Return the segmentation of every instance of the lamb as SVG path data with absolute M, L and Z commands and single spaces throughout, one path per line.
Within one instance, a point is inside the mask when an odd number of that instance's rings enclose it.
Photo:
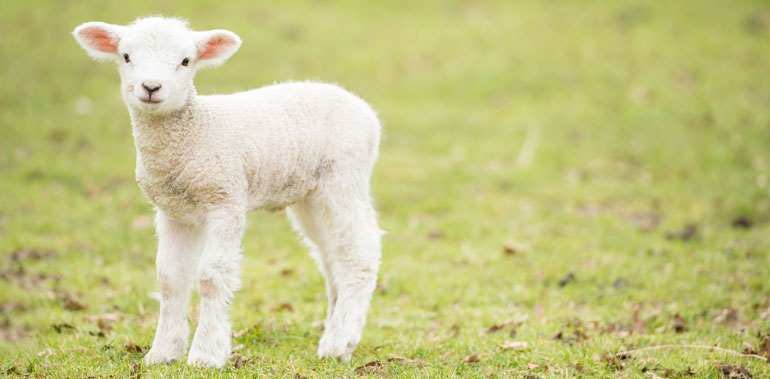
M 227 312 L 235 292 L 240 288 L 239 265 L 246 213 L 256 209 L 277 210 L 285 208 L 294 228 L 302 234 L 326 281 L 328 304 L 324 330 L 317 352 L 320 359 L 327 357 L 348 361 L 360 341 L 381 260 L 381 235 L 370 191 L 371 172 L 378 155 L 381 123 L 367 102 L 335 85 L 310 82 L 291 82 L 228 95 L 199 96 L 192 82 L 198 69 L 220 65 L 238 50 L 242 42 L 237 35 L 227 30 L 191 31 L 185 21 L 173 18 L 143 17 L 126 26 L 95 22 L 84 23 L 75 29 L 72 35 L 92 58 L 118 63 L 122 96 L 129 112 L 137 154 L 136 179 L 142 191 L 156 208 L 158 247 L 156 263 L 161 302 L 155 338 L 145 360 L 150 364 L 169 362 L 182 358 L 187 348 L 189 331 L 185 314 L 194 282 L 201 300 L 200 316 L 187 359 L 188 364 L 222 368 L 231 353 L 231 328 Z

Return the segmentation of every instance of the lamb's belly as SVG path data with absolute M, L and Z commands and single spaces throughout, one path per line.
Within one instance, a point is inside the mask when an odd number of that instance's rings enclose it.
M 278 211 L 283 209 L 288 206 L 293 204 L 306 198 L 311 189 L 304 183 L 292 183 L 289 181 L 280 188 L 251 188 L 249 192 L 249 202 L 248 206 L 249 210 L 257 210 Z
M 272 196 L 251 196 L 248 206 L 249 210 L 265 210 L 271 212 L 279 211 L 303 199 L 305 196 L 288 196 L 284 197 Z
M 249 210 L 258 209 L 273 211 L 279 210 L 305 199 L 333 174 L 335 166 L 335 161 L 327 159 L 320 159 L 316 161 L 308 160 L 312 162 L 298 163 L 294 166 L 276 167 L 272 171 L 258 171 L 249 178 L 248 204 Z

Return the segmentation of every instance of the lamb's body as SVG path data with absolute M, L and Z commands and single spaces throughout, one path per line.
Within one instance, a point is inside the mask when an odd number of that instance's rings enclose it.
M 187 223 L 197 223 L 210 210 L 224 205 L 246 209 L 260 209 L 277 210 L 307 198 L 312 191 L 339 190 L 345 185 L 345 193 L 352 191 L 368 196 L 370 171 L 377 158 L 380 128 L 376 115 L 364 101 L 335 85 L 309 82 L 296 82 L 269 86 L 250 91 L 227 95 L 197 96 L 184 108 L 161 122 L 155 118 L 132 113 L 137 151 L 137 179 L 142 190 L 155 205 L 173 219 Z
M 193 32 L 179 19 L 143 18 L 126 27 L 95 22 L 83 24 L 74 31 L 75 37 L 92 57 L 117 61 L 121 75 L 123 97 L 130 112 L 137 151 L 136 175 L 139 185 L 157 209 L 156 221 L 158 233 L 157 273 L 161 296 L 160 316 L 152 348 L 145 357 L 148 363 L 168 362 L 182 357 L 187 348 L 188 327 L 185 315 L 193 282 L 197 284 L 201 300 L 199 323 L 188 356 L 188 363 L 222 367 L 230 355 L 230 324 L 226 312 L 240 284 L 238 272 L 246 212 L 253 209 L 280 209 L 286 207 L 295 228 L 302 233 L 326 280 L 328 303 L 325 329 L 318 348 L 318 356 L 349 359 L 360 340 L 380 261 L 380 231 L 370 195 L 370 174 L 378 153 L 380 126 L 374 111 L 358 97 L 334 85 L 306 82 L 281 84 L 229 95 L 197 96 L 192 81 L 197 68 L 220 64 L 238 49 L 241 40 L 231 32 L 220 30 Z

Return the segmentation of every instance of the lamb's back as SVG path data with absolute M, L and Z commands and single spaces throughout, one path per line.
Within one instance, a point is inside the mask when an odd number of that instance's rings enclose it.
M 268 86 L 253 90 L 227 95 L 204 96 L 199 98 L 204 107 L 213 110 L 212 123 L 223 123 L 210 132 L 230 135 L 228 154 L 237 154 L 243 162 L 245 175 L 248 182 L 251 208 L 280 208 L 298 200 L 330 178 L 336 175 L 368 182 L 372 166 L 376 160 L 380 136 L 380 125 L 376 115 L 369 105 L 355 95 L 333 84 L 309 82 L 293 82 Z

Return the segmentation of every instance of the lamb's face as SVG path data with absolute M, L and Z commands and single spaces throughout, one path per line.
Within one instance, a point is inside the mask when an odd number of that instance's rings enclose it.
M 168 24 L 158 27 L 127 26 L 118 45 L 117 51 L 119 56 L 118 70 L 121 77 L 121 89 L 126 104 L 134 109 L 156 113 L 164 113 L 178 109 L 184 105 L 192 88 L 192 80 L 196 70 L 197 50 L 192 38 L 193 33 L 178 27 L 171 29 Z
M 116 61 L 121 78 L 121 87 L 124 100 L 129 107 L 140 112 L 156 114 L 167 114 L 179 109 L 185 105 L 193 92 L 193 78 L 199 68 L 221 64 L 235 52 L 240 45 L 240 39 L 233 33 L 222 30 L 195 32 L 188 29 L 185 23 L 176 19 L 153 17 L 138 20 L 127 26 L 119 26 L 95 22 L 86 23 L 76 28 L 73 34 L 86 51 L 96 59 Z

